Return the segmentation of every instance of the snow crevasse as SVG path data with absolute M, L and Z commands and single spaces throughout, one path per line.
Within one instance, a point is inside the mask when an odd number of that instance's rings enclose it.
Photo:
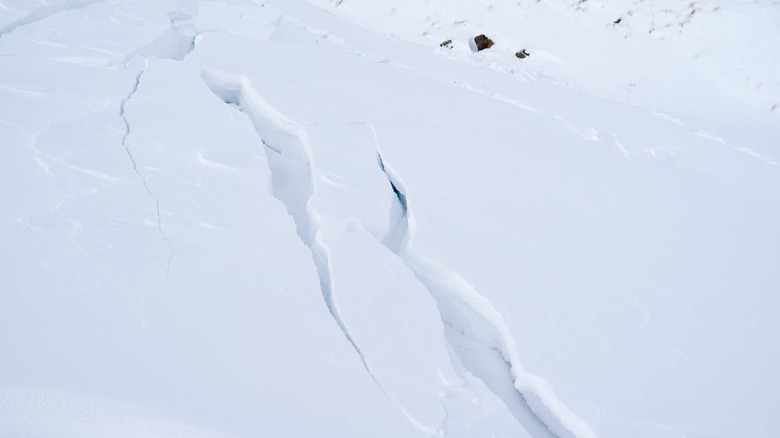
M 415 229 L 413 213 L 405 186 L 394 170 L 386 164 L 379 149 L 376 132 L 371 125 L 377 145 L 377 163 L 385 175 L 398 201 L 393 213 L 395 218 L 382 243 L 399 257 L 425 287 L 437 303 L 446 339 L 466 369 L 479 378 L 503 401 L 520 424 L 533 438 L 597 438 L 595 434 L 586 423 L 569 410 L 557 397 L 547 381 L 524 370 L 515 352 L 515 343 L 499 312 L 462 277 L 436 262 L 415 251 L 411 244 Z
M 319 216 L 309 205 L 313 192 L 311 153 L 307 137 L 302 127 L 284 116 L 269 104 L 252 88 L 250 80 L 246 76 L 228 74 L 204 69 L 201 74 L 204 82 L 215 95 L 228 104 L 235 105 L 237 109 L 248 116 L 264 147 L 272 176 L 272 195 L 285 204 L 288 212 L 295 222 L 298 235 L 303 243 L 310 249 L 320 281 L 320 288 L 329 312 L 355 351 L 359 356 L 364 367 L 374 381 L 378 383 L 365 356 L 350 331 L 339 310 L 333 283 L 329 251 L 320 235 Z

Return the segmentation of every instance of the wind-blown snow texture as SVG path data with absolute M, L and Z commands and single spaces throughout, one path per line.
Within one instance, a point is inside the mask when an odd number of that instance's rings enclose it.
M 776 316 L 780 311 L 780 57 L 780 4 L 773 0 L 703 2 L 582 0 L 466 1 L 268 0 L 0 1 L 0 118 L 2 202 L 0 245 L 0 437 L 231 437 L 286 436 L 391 437 L 670 438 L 777 437 L 780 349 Z M 484 32 L 497 44 L 476 54 L 470 39 Z

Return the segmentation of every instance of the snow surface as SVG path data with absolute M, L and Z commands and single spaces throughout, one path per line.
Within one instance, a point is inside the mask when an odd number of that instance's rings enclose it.
M 370 437 L 692 438 L 775 437 L 779 430 L 779 380 L 780 248 L 780 3 L 773 1 L 456 0 L 154 0 L 0 0 L 0 177 L 3 182 L 0 249 L 0 436 L 7 437 Z M 484 32 L 497 44 L 476 54 L 469 40 Z M 513 55 L 523 48 L 532 55 L 524 60 Z

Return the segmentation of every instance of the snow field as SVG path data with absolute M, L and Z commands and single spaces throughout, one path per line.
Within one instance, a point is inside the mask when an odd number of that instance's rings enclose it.
M 191 1 L 130 3 L 66 1 L 0 5 L 0 123 L 3 190 L 0 278 L 0 343 L 8 360 L 0 364 L 0 436 L 209 436 L 688 437 L 774 437 L 778 357 L 776 330 L 779 234 L 777 117 L 770 107 L 776 95 L 773 18 L 779 12 L 771 2 L 678 5 L 657 1 L 626 5 L 609 2 L 424 2 Z M 497 49 L 474 54 L 462 42 L 491 26 Z M 512 55 L 522 44 L 533 54 L 521 62 Z M 457 41 L 452 50 L 437 47 L 448 37 Z M 720 45 L 729 49 L 728 64 L 718 57 Z

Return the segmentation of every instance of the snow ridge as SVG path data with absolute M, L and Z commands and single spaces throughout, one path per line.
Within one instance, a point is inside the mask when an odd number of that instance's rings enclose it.
M 41 21 L 60 12 L 69 10 L 86 8 L 94 4 L 106 2 L 108 0 L 66 0 L 59 3 L 53 4 L 49 4 L 33 10 L 23 17 L 10 23 L 0 28 L 0 41 L 2 41 L 2 37 L 12 32 L 18 28 Z
M 254 90 L 249 79 L 241 75 L 232 75 L 214 71 L 202 70 L 202 77 L 205 83 L 214 94 L 226 103 L 232 105 L 249 117 L 264 147 L 272 178 L 272 195 L 286 205 L 288 213 L 294 220 L 299 238 L 310 249 L 320 282 L 320 289 L 329 312 L 359 357 L 364 367 L 374 381 L 384 391 L 374 375 L 366 357 L 352 335 L 339 310 L 333 282 L 329 250 L 322 239 L 319 225 L 320 217 L 310 206 L 310 200 L 314 192 L 313 173 L 308 140 L 302 126 L 288 119 L 269 104 Z
M 440 264 L 418 253 L 411 247 L 410 239 L 414 232 L 414 219 L 405 187 L 393 170 L 388 166 L 378 150 L 377 159 L 380 168 L 385 175 L 398 201 L 392 212 L 395 218 L 382 243 L 397 255 L 427 289 L 436 302 L 444 328 L 447 341 L 466 369 L 483 381 L 492 392 L 502 399 L 519 423 L 533 438 L 596 438 L 595 433 L 558 400 L 548 383 L 541 378 L 524 371 L 515 353 L 514 341 L 499 312 L 463 278 Z
M 122 119 L 125 126 L 125 130 L 123 134 L 121 143 L 124 148 L 131 163 L 134 171 L 141 179 L 146 192 L 151 197 L 155 200 L 155 208 L 157 219 L 157 230 L 164 240 L 169 250 L 169 254 L 166 267 L 164 284 L 168 282 L 173 255 L 173 248 L 169 238 L 163 231 L 162 226 L 162 219 L 160 209 L 160 203 L 159 199 L 150 188 L 147 179 L 141 172 L 127 142 L 127 140 L 131 132 L 131 127 L 126 116 L 126 105 L 132 98 L 138 90 L 145 71 L 143 68 L 136 76 L 133 86 L 129 94 L 120 102 L 119 111 L 119 115 Z

